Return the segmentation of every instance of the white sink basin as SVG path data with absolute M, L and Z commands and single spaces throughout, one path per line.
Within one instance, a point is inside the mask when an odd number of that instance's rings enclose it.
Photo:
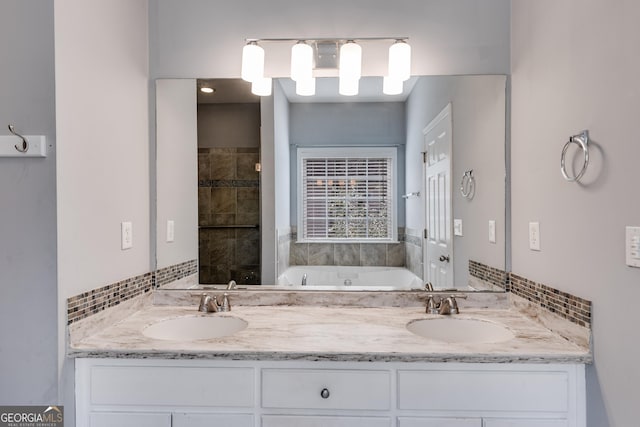
M 433 340 L 450 343 L 496 343 L 508 341 L 515 337 L 512 331 L 505 326 L 497 323 L 478 319 L 459 318 L 451 317 L 445 317 L 441 318 L 437 318 L 417 320 L 409 322 L 406 327 L 409 331 L 419 336 Z
M 204 340 L 229 336 L 241 331 L 249 325 L 245 320 L 233 317 L 211 315 L 209 316 L 189 316 L 160 321 L 145 328 L 142 332 L 147 337 L 156 339 L 178 341 L 187 341 Z

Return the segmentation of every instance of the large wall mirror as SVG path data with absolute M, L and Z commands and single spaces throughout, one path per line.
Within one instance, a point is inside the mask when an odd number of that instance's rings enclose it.
M 157 209 L 156 249 L 158 270 L 197 258 L 199 270 L 199 283 L 188 282 L 185 287 L 223 285 L 233 279 L 241 286 L 277 287 L 281 289 L 390 290 L 423 289 L 428 282 L 437 290 L 454 289 L 461 291 L 504 291 L 508 236 L 506 205 L 507 162 L 506 153 L 506 77 L 501 75 L 423 76 L 407 80 L 402 95 L 382 96 L 382 78 L 362 77 L 359 96 L 339 97 L 337 78 L 317 78 L 316 96 L 296 96 L 295 83 L 287 79 L 274 79 L 272 96 L 260 98 L 250 94 L 250 85 L 236 79 L 160 79 L 156 81 Z

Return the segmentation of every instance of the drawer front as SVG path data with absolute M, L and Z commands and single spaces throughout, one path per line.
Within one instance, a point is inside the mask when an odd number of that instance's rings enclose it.
M 567 372 L 538 372 L 487 370 L 477 371 L 445 371 L 441 370 L 425 371 L 398 371 L 398 400 L 400 409 L 447 411 L 465 410 L 470 411 L 512 411 L 516 407 L 518 412 L 537 412 L 566 413 L 569 406 L 569 380 Z
M 262 427 L 391 427 L 391 420 L 388 418 L 374 417 L 338 417 L 308 416 L 262 416 Z
M 484 427 L 568 427 L 569 425 L 566 420 L 555 420 L 533 419 L 485 419 Z
M 319 409 L 345 409 L 382 411 L 390 409 L 390 393 L 391 375 L 389 371 L 342 370 L 293 370 L 263 369 L 262 374 L 262 406 L 266 408 Z M 321 394 L 326 389 L 324 398 Z
M 165 367 L 159 366 L 119 366 L 115 367 L 95 366 L 91 368 L 91 405 L 164 406 L 184 406 L 254 407 L 254 368 Z
M 90 416 L 90 427 L 172 427 L 171 420 L 171 414 L 137 413 L 92 413 Z M 79 427 L 82 423 L 78 423 Z
M 430 418 L 408 417 L 398 417 L 398 427 L 482 427 L 482 418 Z
M 254 427 L 254 417 L 249 414 L 203 414 L 181 413 L 174 413 L 172 419 L 171 427 L 203 427 L 207 426 L 234 427 Z

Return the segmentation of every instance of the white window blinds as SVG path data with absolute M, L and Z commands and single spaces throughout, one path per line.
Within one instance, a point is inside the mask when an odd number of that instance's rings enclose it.
M 350 153 L 344 156 L 322 156 L 322 150 L 305 150 L 300 158 L 300 179 L 301 194 L 300 229 L 302 240 L 394 240 L 393 169 L 394 150 L 387 149 L 382 153 L 369 153 L 372 149 L 362 149 L 360 153 Z

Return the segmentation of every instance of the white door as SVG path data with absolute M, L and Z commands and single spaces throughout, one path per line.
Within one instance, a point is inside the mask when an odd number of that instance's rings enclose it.
M 453 267 L 452 219 L 451 173 L 452 131 L 451 104 L 448 104 L 430 123 L 423 131 L 425 143 L 424 169 L 425 183 L 425 216 L 426 235 L 424 241 L 424 278 L 436 288 L 454 288 Z

